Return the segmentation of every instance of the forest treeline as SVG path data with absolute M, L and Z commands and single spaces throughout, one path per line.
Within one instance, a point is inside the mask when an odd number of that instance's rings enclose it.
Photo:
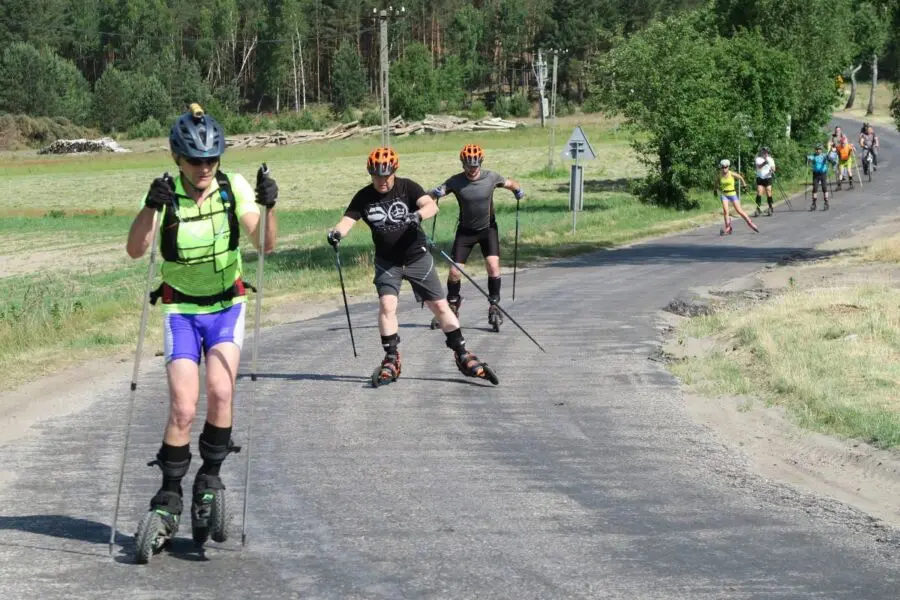
M 394 3 L 349 0 L 0 0 L 0 115 L 0 129 L 16 115 L 50 117 L 60 122 L 138 136 L 164 135 L 171 120 L 191 102 L 200 102 L 234 134 L 257 128 L 317 129 L 328 119 L 360 118 L 366 124 L 379 123 L 379 10 L 387 10 L 391 115 L 413 120 L 435 111 L 522 116 L 535 114 L 537 95 L 535 66 L 539 49 L 548 65 L 553 52 L 559 57 L 558 102 L 561 114 L 575 106 L 622 115 L 636 131 L 635 148 L 652 173 L 642 190 L 646 197 L 678 205 L 689 203 L 687 190 L 703 182 L 712 157 L 727 152 L 751 153 L 763 142 L 783 155 L 795 155 L 820 132 L 838 103 L 840 87 L 861 78 L 900 79 L 900 0 L 422 0 Z

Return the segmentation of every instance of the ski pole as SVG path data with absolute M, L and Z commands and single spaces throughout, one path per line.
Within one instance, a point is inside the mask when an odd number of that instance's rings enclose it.
M 787 205 L 791 213 L 793 210 L 789 195 L 787 193 L 784 187 L 780 182 L 780 180 L 776 179 L 776 184 L 778 187 L 779 191 L 783 198 L 783 200 Z
M 517 197 L 516 202 L 515 236 L 514 249 L 514 268 L 512 292 L 512 300 L 515 301 L 516 282 L 517 270 L 517 261 L 518 251 L 520 215 L 520 202 Z
M 254 325 L 254 338 L 251 363 L 251 380 L 253 387 L 253 394 L 249 409 L 248 426 L 246 447 L 247 457 L 245 468 L 241 545 L 246 546 L 247 538 L 246 527 L 247 521 L 250 475 L 250 471 L 254 406 L 258 396 L 257 360 L 258 356 L 260 330 L 261 308 L 263 297 L 264 269 L 268 207 L 263 206 L 259 226 L 259 242 Z M 266 163 L 263 163 L 257 174 L 257 184 L 270 173 Z
M 334 246 L 336 264 L 341 286 L 350 337 L 354 355 L 354 357 L 358 357 L 356 350 L 348 304 L 343 277 L 339 251 L 337 245 Z
M 142 351 L 149 311 L 149 297 L 151 284 L 153 277 L 157 251 L 157 244 L 158 226 L 157 221 L 158 213 L 154 211 L 150 248 L 150 257 L 144 290 L 138 338 L 130 387 L 130 396 L 125 439 L 120 465 L 115 505 L 111 525 L 109 544 L 109 552 L 112 556 L 114 546 L 126 460 L 130 439 L 130 435 L 134 414 L 135 399 Z M 163 176 L 173 190 L 175 189 L 174 181 L 167 172 Z
M 440 213 L 436 213 L 433 219 L 431 236 L 432 240 L 435 237 L 436 225 L 439 214 Z M 424 309 L 424 300 L 421 301 L 420 309 Z M 439 198 L 435 201 L 437 206 L 439 203 Z
M 426 243 L 430 249 L 437 249 L 442 257 L 451 265 L 457 269 L 470 283 L 490 301 L 490 296 L 482 287 L 478 285 L 472 277 L 444 251 L 437 247 L 433 240 L 426 235 Z M 546 353 L 546 351 L 537 340 L 533 337 L 498 303 L 493 303 L 499 310 L 529 338 L 541 351 Z
M 859 161 L 857 160 L 855 161 L 854 161 L 857 171 L 858 178 L 860 187 L 860 190 L 863 191 L 864 189 L 863 182 L 860 169 L 859 166 Z M 851 175 L 852 173 L 852 167 L 851 169 Z

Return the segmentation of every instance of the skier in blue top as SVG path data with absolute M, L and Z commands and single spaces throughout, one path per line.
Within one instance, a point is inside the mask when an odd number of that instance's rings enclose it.
M 827 177 L 829 165 L 828 156 L 823 153 L 823 145 L 820 143 L 815 146 L 814 154 L 807 156 L 807 163 L 811 166 L 812 172 L 812 203 L 809 210 L 812 211 L 816 210 L 816 194 L 820 185 L 822 189 L 824 202 L 823 210 L 828 210 L 829 206 L 828 196 Z

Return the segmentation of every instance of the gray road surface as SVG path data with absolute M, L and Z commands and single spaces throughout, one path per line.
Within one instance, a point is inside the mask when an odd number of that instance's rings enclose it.
M 829 212 L 806 213 L 802 200 L 793 201 L 795 212 L 757 219 L 764 233 L 755 235 L 737 221 L 734 236 L 721 238 L 710 228 L 521 272 L 516 303 L 507 307 L 548 348 L 545 356 L 508 323 L 499 335 L 486 331 L 486 306 L 466 284 L 463 316 L 470 347 L 498 369 L 499 388 L 464 378 L 454 368 L 450 352 L 407 293 L 402 308 L 403 377 L 396 384 L 376 390 L 367 387 L 368 376 L 381 357 L 373 303 L 352 307 L 361 358 L 353 360 L 342 311 L 264 331 L 258 396 L 247 377 L 239 381 L 235 441 L 246 444 L 248 403 L 256 402 L 248 548 L 238 543 L 245 454 L 231 455 L 223 474 L 237 515 L 234 539 L 223 545 L 211 544 L 204 556 L 194 551 L 185 526 L 180 540 L 146 567 L 129 564 L 134 530 L 159 482 L 159 469 L 144 467 L 158 449 L 166 408 L 166 387 L 159 359 L 144 364 L 114 560 L 106 547 L 127 406 L 128 370 L 111 385 L 98 388 L 90 407 L 65 417 L 45 419 L 26 436 L 4 447 L 0 479 L 0 598 L 375 598 L 574 598 L 671 599 L 774 598 L 881 599 L 898 598 L 898 536 L 851 509 L 752 476 L 740 458 L 686 416 L 677 382 L 651 356 L 659 337 L 659 309 L 688 287 L 723 282 L 895 213 L 897 175 L 889 171 L 899 140 L 882 132 L 884 166 L 864 192 L 840 193 Z

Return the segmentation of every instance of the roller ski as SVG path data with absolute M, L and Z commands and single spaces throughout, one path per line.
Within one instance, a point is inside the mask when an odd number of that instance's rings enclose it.
M 215 542 L 222 543 L 228 540 L 229 534 L 230 515 L 227 508 L 225 494 L 225 487 L 219 476 L 208 474 L 198 473 L 193 486 L 193 496 L 191 509 L 192 531 L 192 538 L 197 546 L 202 547 L 210 537 Z
M 459 312 L 463 298 L 460 297 L 453 301 L 448 300 L 448 303 L 451 310 L 458 319 L 459 315 Z M 440 324 L 437 317 L 433 317 L 430 326 L 430 330 L 438 329 L 440 328 Z
M 399 352 L 395 354 L 386 354 L 379 367 L 372 373 L 371 380 L 373 387 L 379 387 L 393 382 L 397 380 L 401 373 L 401 360 L 400 360 Z
M 460 372 L 469 377 L 480 378 L 488 380 L 494 385 L 499 385 L 499 379 L 493 370 L 488 364 L 481 361 L 472 352 L 466 352 L 462 353 L 454 353 L 456 365 Z
M 152 556 L 162 551 L 171 541 L 177 532 L 183 507 L 181 495 L 176 492 L 160 489 L 150 502 L 150 510 L 139 523 L 135 536 L 135 562 L 139 564 L 147 564 Z
M 498 301 L 496 300 L 491 300 L 488 312 L 488 322 L 494 332 L 500 332 L 500 326 L 503 322 L 503 316 L 497 305 Z
M 729 235 L 733 234 L 733 229 L 730 219 L 725 227 L 720 229 L 720 236 Z

